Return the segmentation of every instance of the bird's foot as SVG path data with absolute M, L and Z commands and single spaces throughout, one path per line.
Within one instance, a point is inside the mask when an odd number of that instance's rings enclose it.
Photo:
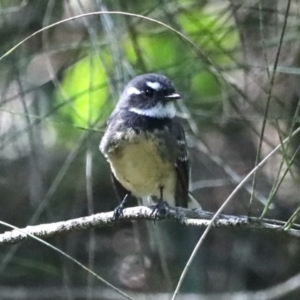
M 124 208 L 129 195 L 129 193 L 127 193 L 124 197 L 120 204 L 114 209 L 113 215 L 113 219 L 116 220 L 120 218 L 122 215 L 123 217 L 123 210 Z
M 160 216 L 164 216 L 166 213 L 167 209 L 169 206 L 170 205 L 166 202 L 161 200 L 154 206 L 152 206 L 151 218 L 152 216 L 156 219 L 160 218 L 158 217 Z
M 123 217 L 123 212 L 124 206 L 122 203 L 114 209 L 113 215 L 113 219 L 116 220 L 120 218 L 122 215 Z

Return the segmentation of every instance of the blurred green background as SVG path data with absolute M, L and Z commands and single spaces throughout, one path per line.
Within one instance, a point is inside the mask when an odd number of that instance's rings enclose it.
M 186 131 L 192 168 L 191 189 L 204 210 L 215 212 L 235 187 L 253 167 L 298 126 L 299 110 L 299 1 L 185 0 L 157 0 L 153 1 L 101 0 L 0 0 L 0 56 L 29 35 L 55 22 L 87 12 L 123 11 L 142 15 L 163 22 L 184 35 L 186 39 L 162 25 L 139 17 L 119 14 L 96 14 L 68 21 L 33 36 L 14 51 L 0 61 L 0 219 L 19 227 L 66 220 L 114 209 L 118 203 L 110 179 L 109 167 L 98 148 L 108 117 L 127 82 L 136 75 L 149 72 L 162 73 L 170 78 L 183 99 L 178 105 L 178 112 Z M 158 222 L 154 225 L 149 222 L 135 221 L 104 228 L 68 234 L 46 240 L 83 263 L 113 284 L 139 297 L 169 299 L 178 281 L 183 268 L 203 229 L 183 226 L 169 221 Z M 300 272 L 300 240 L 285 234 L 232 228 L 212 229 L 193 263 L 181 290 L 183 296 L 203 299 L 232 299 L 239 292 L 244 295 L 262 289 L 271 300 L 268 289 L 285 281 Z M 29 241 L 16 245 L 0 246 L 0 299 L 122 299 L 118 294 L 65 258 L 35 241 Z M 299 205 L 299 138 L 295 137 L 282 151 L 272 157 L 256 175 L 255 185 L 249 180 L 226 208 L 224 214 L 261 216 L 267 202 L 271 203 L 264 217 L 287 221 Z M 289 292 L 275 299 L 300 299 L 299 287 L 290 288 Z M 1 226 L 1 233 L 9 229 Z

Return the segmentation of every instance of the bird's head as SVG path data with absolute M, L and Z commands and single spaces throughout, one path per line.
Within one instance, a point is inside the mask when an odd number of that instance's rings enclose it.
M 118 104 L 118 107 L 132 112 L 141 115 L 156 118 L 173 118 L 176 114 L 176 109 L 174 103 L 175 100 L 180 99 L 180 95 L 176 93 L 171 81 L 165 76 L 158 74 L 154 74 L 146 74 L 140 75 L 132 79 L 126 86 Z

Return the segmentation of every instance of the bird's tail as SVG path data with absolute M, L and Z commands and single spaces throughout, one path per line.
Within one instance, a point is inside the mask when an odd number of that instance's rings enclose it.
M 188 194 L 188 208 L 191 209 L 201 209 L 201 205 L 200 204 L 195 198 L 190 191 Z

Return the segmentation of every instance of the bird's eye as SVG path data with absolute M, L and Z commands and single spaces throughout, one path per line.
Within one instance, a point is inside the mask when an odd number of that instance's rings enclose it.
M 153 97 L 154 93 L 154 90 L 150 88 L 147 88 L 145 91 L 145 95 L 148 97 Z

